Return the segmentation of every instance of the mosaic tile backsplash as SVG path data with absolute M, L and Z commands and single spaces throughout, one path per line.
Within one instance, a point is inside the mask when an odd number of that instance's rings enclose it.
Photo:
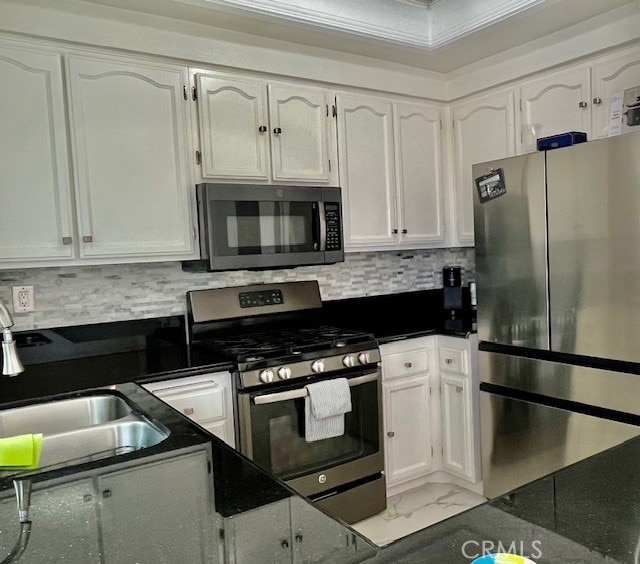
M 36 312 L 15 315 L 16 330 L 22 330 L 146 318 L 185 314 L 185 294 L 188 290 L 232 286 L 265 282 L 280 282 L 317 279 L 319 283 L 323 300 L 368 296 L 438 288 L 442 286 L 442 269 L 445 265 L 461 266 L 463 270 L 463 285 L 467 284 L 475 275 L 473 249 L 436 249 L 431 250 L 404 252 L 374 252 L 347 254 L 345 262 L 339 264 L 254 272 L 250 271 L 237 271 L 216 273 L 189 273 L 181 271 L 181 265 L 177 262 L 71 267 L 41 268 L 14 270 L 0 270 L 0 300 L 11 308 L 11 285 L 33 285 L 35 290 Z

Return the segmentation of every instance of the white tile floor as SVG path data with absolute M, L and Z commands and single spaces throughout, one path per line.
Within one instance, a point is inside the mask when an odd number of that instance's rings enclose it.
M 430 483 L 388 498 L 386 511 L 353 525 L 353 528 L 379 546 L 383 546 L 412 533 L 425 528 L 454 515 L 476 506 L 486 501 L 484 497 L 471 491 L 451 483 Z

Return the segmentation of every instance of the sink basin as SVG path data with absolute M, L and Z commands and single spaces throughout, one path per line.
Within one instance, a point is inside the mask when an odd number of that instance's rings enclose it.
M 44 436 L 40 461 L 40 468 L 45 469 L 50 466 L 79 464 L 90 461 L 124 454 L 152 446 L 157 444 L 169 436 L 169 431 L 162 425 L 150 422 L 137 415 L 133 414 L 123 419 L 68 432 Z
M 39 403 L 23 407 L 0 410 L 0 438 L 31 433 L 43 433 L 43 440 L 39 468 L 43 470 L 79 464 L 99 459 L 117 456 L 156 445 L 169 436 L 170 432 L 165 426 L 133 408 L 123 398 L 109 394 L 96 394 L 85 396 Z
M 0 411 L 0 438 L 22 434 L 39 433 L 46 435 L 65 432 L 115 420 L 130 414 L 132 410 L 124 400 L 114 395 L 105 394 L 80 397 L 70 399 L 40 403 L 18 408 L 14 408 Z

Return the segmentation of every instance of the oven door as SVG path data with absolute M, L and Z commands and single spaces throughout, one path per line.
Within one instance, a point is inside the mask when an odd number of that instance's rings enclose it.
M 307 443 L 304 437 L 305 405 L 306 389 L 301 384 L 280 388 L 276 391 L 264 391 L 239 394 L 240 430 L 241 451 L 259 465 L 289 484 L 303 495 L 310 496 L 379 474 L 384 466 L 382 447 L 380 368 L 356 371 L 348 376 L 351 393 L 352 411 L 345 415 L 345 432 L 343 436 Z

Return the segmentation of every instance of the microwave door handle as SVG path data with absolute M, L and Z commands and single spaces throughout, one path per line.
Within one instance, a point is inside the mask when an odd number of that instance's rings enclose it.
M 319 221 L 320 241 L 320 251 L 326 251 L 327 229 L 325 209 L 325 202 L 318 202 L 318 217 Z
M 309 395 L 306 388 L 302 388 L 284 392 L 280 392 L 256 396 L 253 401 L 257 405 L 261 405 L 287 401 L 294 399 L 303 398 Z M 348 380 L 349 386 L 352 387 L 374 381 L 379 377 L 379 372 L 377 371 L 373 373 L 354 378 Z

